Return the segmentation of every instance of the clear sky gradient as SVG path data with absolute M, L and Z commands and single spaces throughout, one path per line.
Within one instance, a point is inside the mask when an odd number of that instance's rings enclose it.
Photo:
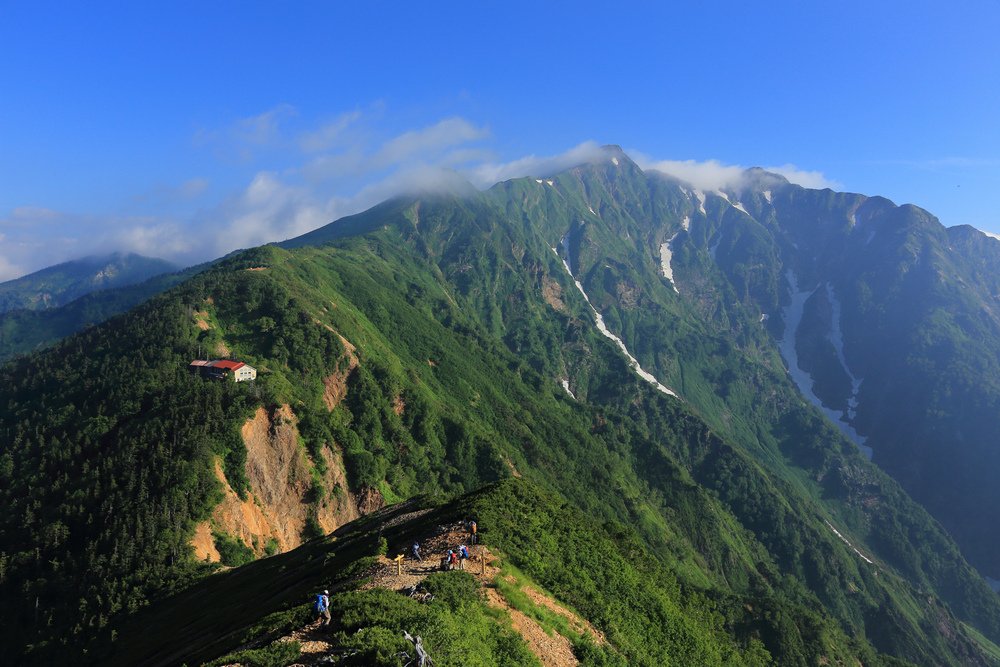
M 952 2 L 770 2 L 638 3 L 532 2 L 392 3 L 97 3 L 0 0 L 0 280 L 90 252 L 124 248 L 187 263 L 306 231 L 406 188 L 436 182 L 444 168 L 455 170 L 478 185 L 559 165 L 563 153 L 585 154 L 591 142 L 619 144 L 652 160 L 716 161 L 722 165 L 798 168 L 802 182 L 886 197 L 927 208 L 946 225 L 967 224 L 1000 233 L 1000 13 L 999 0 L 956 0 Z

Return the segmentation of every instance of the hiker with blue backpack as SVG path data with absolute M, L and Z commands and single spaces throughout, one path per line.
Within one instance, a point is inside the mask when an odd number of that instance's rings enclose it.
M 465 561 L 470 558 L 470 554 L 467 545 L 463 544 L 458 547 L 459 568 L 463 571 L 465 568 Z
M 331 621 L 330 605 L 329 594 L 328 590 L 324 590 L 321 594 L 317 594 L 313 609 L 314 609 L 315 620 L 323 619 L 320 625 L 329 625 Z

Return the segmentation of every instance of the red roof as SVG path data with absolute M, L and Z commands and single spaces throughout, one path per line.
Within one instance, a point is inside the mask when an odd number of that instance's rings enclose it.
M 234 371 L 237 370 L 245 365 L 245 362 L 240 362 L 224 360 L 222 361 L 216 361 L 210 365 L 215 368 L 221 368 Z
M 188 365 L 198 367 L 207 366 L 211 366 L 212 362 L 205 360 L 194 360 Z

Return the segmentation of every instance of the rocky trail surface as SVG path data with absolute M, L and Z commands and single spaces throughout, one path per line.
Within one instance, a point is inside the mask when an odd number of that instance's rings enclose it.
M 480 580 L 489 605 L 502 610 L 510 616 L 513 629 L 524 639 L 531 651 L 545 667 L 566 667 L 579 664 L 572 650 L 572 640 L 556 631 L 547 631 L 536 619 L 513 606 L 496 586 L 496 579 L 501 576 L 500 559 L 484 545 L 469 545 L 470 558 L 462 568 Z M 469 534 L 461 523 L 439 526 L 430 534 L 420 540 L 422 560 L 418 560 L 407 552 L 401 566 L 393 558 L 379 556 L 377 564 L 366 574 L 367 580 L 361 589 L 384 588 L 421 599 L 420 584 L 431 573 L 440 571 L 448 550 L 468 543 Z M 337 648 L 329 641 L 331 632 L 317 620 L 279 638 L 278 642 L 299 642 L 301 653 L 296 665 L 307 666 L 333 663 L 337 658 Z M 564 618 L 575 633 L 588 635 L 597 644 L 607 644 L 604 635 L 584 619 L 535 588 L 525 585 L 519 588 L 534 604 Z M 410 520 L 425 512 L 416 512 L 397 517 L 389 523 L 394 524 Z M 504 574 L 506 583 L 516 586 L 516 579 Z M 226 667 L 240 667 L 236 664 Z

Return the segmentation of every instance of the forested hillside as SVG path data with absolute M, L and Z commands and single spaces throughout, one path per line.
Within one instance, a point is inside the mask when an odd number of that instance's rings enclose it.
M 606 161 L 564 172 L 547 182 L 521 178 L 480 193 L 399 198 L 286 244 L 239 253 L 137 308 L 0 369 L 0 504 L 0 582 L 3 644 L 17 646 L 27 661 L 46 662 L 56 655 L 93 659 L 119 642 L 142 649 L 127 616 L 207 575 L 215 559 L 234 564 L 292 547 L 360 514 L 422 494 L 465 494 L 510 477 L 473 505 L 517 566 L 596 624 L 621 654 L 642 664 L 663 664 L 638 644 L 640 613 L 621 620 L 602 607 L 631 597 L 637 573 L 624 568 L 619 589 L 601 588 L 599 561 L 572 564 L 544 535 L 555 528 L 607 555 L 616 548 L 634 553 L 655 585 L 644 602 L 691 626 L 666 640 L 671 660 L 792 664 L 902 659 L 921 664 L 994 664 L 1000 633 L 1000 603 L 940 526 L 796 392 L 756 303 L 765 297 L 755 243 L 720 241 L 714 252 L 752 254 L 727 277 L 715 272 L 689 284 L 679 262 L 675 283 L 664 275 L 661 247 L 681 233 L 702 234 L 742 213 L 719 195 L 702 200 L 678 183 L 642 174 L 623 154 L 611 151 Z M 259 370 L 256 383 L 219 383 L 188 372 L 187 364 L 201 355 L 239 359 Z M 251 530 L 222 510 L 255 506 L 272 525 L 294 515 L 297 535 Z M 707 263 L 712 254 L 677 246 L 678 261 Z M 571 534 L 589 522 L 604 527 L 593 535 Z M 276 566 L 267 560 L 245 566 L 258 573 Z M 281 466 L 265 459 L 282 442 Z M 765 241 L 749 222 L 744 234 Z

